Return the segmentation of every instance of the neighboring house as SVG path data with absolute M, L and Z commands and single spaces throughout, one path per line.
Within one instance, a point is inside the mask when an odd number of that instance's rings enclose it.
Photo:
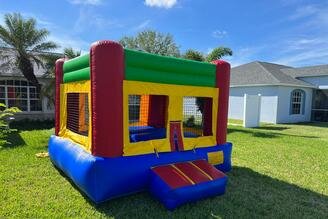
M 307 67 L 295 68 L 287 66 L 264 62 L 255 61 L 247 64 L 232 68 L 231 73 L 229 112 L 229 118 L 234 119 L 243 119 L 244 99 L 244 94 L 255 95 L 262 95 L 260 120 L 261 122 L 278 123 L 290 123 L 314 121 L 319 121 L 328 122 L 328 65 L 313 66 Z
M 4 48 L 0 48 L 0 102 L 6 104 L 9 108 L 14 106 L 19 108 L 23 111 L 15 116 L 17 120 L 23 119 L 27 118 L 33 120 L 37 120 L 54 119 L 54 107 L 51 101 L 41 95 L 39 90 L 25 79 L 19 69 L 12 64 L 8 64 L 8 61 L 14 56 L 14 52 L 12 49 Z M 39 82 L 42 86 L 46 86 L 53 79 L 44 77 L 43 76 L 46 70 L 41 67 L 39 68 L 34 64 L 34 72 L 37 77 Z

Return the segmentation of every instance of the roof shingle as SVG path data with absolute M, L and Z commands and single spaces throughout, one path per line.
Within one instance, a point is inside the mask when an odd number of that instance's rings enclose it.
M 240 86 L 263 85 L 287 85 L 307 87 L 316 87 L 311 84 L 298 79 L 295 75 L 300 75 L 295 73 L 299 68 L 293 68 L 289 66 L 281 65 L 272 63 L 256 61 L 242 65 L 232 68 L 231 73 L 231 86 Z M 306 72 L 310 72 L 311 70 L 306 69 Z M 313 67 L 307 67 L 310 68 L 315 68 Z M 328 64 L 327 69 L 328 71 Z M 322 71 L 322 69 L 319 70 Z M 305 68 L 300 68 L 301 69 Z

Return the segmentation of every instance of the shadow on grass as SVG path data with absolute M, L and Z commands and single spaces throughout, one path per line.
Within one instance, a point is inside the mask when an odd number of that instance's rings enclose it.
M 228 127 L 228 134 L 230 134 L 236 132 L 252 135 L 253 137 L 266 138 L 277 138 L 285 136 L 289 137 L 300 138 L 309 138 L 311 139 L 320 137 L 314 136 L 296 135 L 280 133 L 267 131 L 261 130 L 263 128 L 240 128 Z
M 27 119 L 19 121 L 14 121 L 10 123 L 10 128 L 16 129 L 20 131 L 25 131 L 38 130 L 49 129 L 54 128 L 54 120 L 46 120 L 42 121 L 38 120 L 30 120 Z
M 249 168 L 239 167 L 234 167 L 232 171 L 228 174 L 229 180 L 226 194 L 218 197 L 210 198 L 193 203 L 187 204 L 171 212 L 167 210 L 156 200 L 155 200 L 146 192 L 139 193 L 115 199 L 96 205 L 85 195 L 81 192 L 86 201 L 98 211 L 107 216 L 118 218 L 237 218 L 257 218 L 261 217 L 284 218 L 325 218 L 328 214 L 328 197 L 323 195 L 280 180 L 255 172 Z M 57 170 L 78 190 L 77 186 L 69 179 L 65 175 L 61 170 Z
M 9 143 L 4 144 L 2 147 L 2 149 L 8 149 L 15 148 L 21 146 L 25 146 L 26 144 L 23 138 L 20 136 L 19 131 L 14 131 L 10 133 L 5 137 L 8 142 Z
M 311 122 L 307 123 L 299 123 L 297 124 L 305 126 L 320 127 L 327 127 L 328 129 L 328 122 Z
M 273 126 L 262 126 L 254 128 L 253 129 L 263 130 L 274 131 L 281 131 L 286 130 L 291 128 L 287 127 L 281 126 L 276 126 L 277 125 Z

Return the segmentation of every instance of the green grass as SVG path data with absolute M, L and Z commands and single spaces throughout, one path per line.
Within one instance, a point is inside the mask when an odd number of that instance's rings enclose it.
M 242 125 L 243 124 L 243 120 L 233 119 L 229 119 L 228 122 L 228 124 L 238 125 Z
M 47 150 L 47 141 L 53 129 L 32 130 L 27 126 L 22 126 L 20 132 L 11 136 L 12 145 L 3 147 L 0 151 L 0 217 L 33 218 L 65 218 L 69 217 L 86 218 L 112 217 L 119 218 L 251 218 L 260 218 L 264 217 L 275 218 L 327 218 L 328 212 L 328 124 L 302 124 L 300 125 L 267 125 L 254 129 L 246 129 L 236 126 L 229 127 L 228 140 L 234 143 L 233 154 L 233 170 L 228 174 L 229 178 L 227 190 L 225 195 L 200 201 L 196 203 L 184 205 L 173 212 L 166 211 L 162 205 L 145 192 L 116 199 L 97 206 L 93 204 L 65 177 L 52 165 L 48 158 L 36 158 L 35 154 Z

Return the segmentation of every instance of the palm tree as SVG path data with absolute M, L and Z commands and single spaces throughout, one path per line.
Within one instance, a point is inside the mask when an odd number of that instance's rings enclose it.
M 220 59 L 225 56 L 232 56 L 233 54 L 232 50 L 230 48 L 226 47 L 218 47 L 214 49 L 206 56 L 204 55 L 200 52 L 196 50 L 191 49 L 187 50 L 183 56 L 182 56 L 183 58 L 192 60 L 199 61 L 204 62 L 202 61 L 211 62 L 215 60 Z
M 188 49 L 182 56 L 182 58 L 196 61 L 200 61 L 201 62 L 205 61 L 205 59 L 204 55 L 200 52 L 192 49 Z
M 48 100 L 48 107 L 52 106 L 56 103 L 54 98 L 55 94 L 55 63 L 57 59 L 64 57 L 70 59 L 77 57 L 81 55 L 81 51 L 76 51 L 72 48 L 68 48 L 64 48 L 63 54 L 51 54 L 45 57 L 45 67 L 46 71 L 43 77 L 49 78 L 53 79 L 43 86 L 42 87 L 41 92 L 41 96 L 46 97 Z
M 64 51 L 64 56 L 69 59 L 71 59 L 77 57 L 81 55 L 81 51 L 76 51 L 71 47 L 67 48 L 65 48 Z
M 42 59 L 46 53 L 58 47 L 54 42 L 50 41 L 45 41 L 49 34 L 49 31 L 43 28 L 41 29 L 37 29 L 36 24 L 36 20 L 32 18 L 25 19 L 18 13 L 14 13 L 12 14 L 4 14 L 4 25 L 0 25 L 0 42 L 6 47 L 14 49 L 15 53 L 14 59 L 14 63 L 22 73 L 27 80 L 39 88 L 41 87 L 34 73 L 33 63 L 36 63 L 38 67 L 44 66 Z
M 224 56 L 232 56 L 233 54 L 232 50 L 230 48 L 224 47 L 218 47 L 214 49 L 207 55 L 206 60 L 207 62 L 211 62 L 215 60 L 220 59 Z

